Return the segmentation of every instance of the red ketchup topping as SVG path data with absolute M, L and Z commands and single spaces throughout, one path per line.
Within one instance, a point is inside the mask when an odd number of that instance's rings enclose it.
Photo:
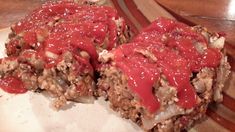
M 98 68 L 98 61 L 97 63 L 98 55 L 96 49 L 98 46 L 110 49 L 114 48 L 117 44 L 117 39 L 116 37 L 118 29 L 114 20 L 118 20 L 119 16 L 117 15 L 117 11 L 110 7 L 100 6 L 79 5 L 73 2 L 65 1 L 60 1 L 56 2 L 48 2 L 41 7 L 35 10 L 34 11 L 12 27 L 13 32 L 18 35 L 23 37 L 19 40 L 13 38 L 7 45 L 7 53 L 12 54 L 17 53 L 19 46 L 21 51 L 20 56 L 28 58 L 34 56 L 38 59 L 42 59 L 45 68 L 49 68 L 53 67 L 58 63 L 62 61 L 63 59 L 61 55 L 69 50 L 73 55 L 74 59 L 77 61 L 72 64 L 76 67 L 73 72 L 76 73 L 82 73 L 86 71 L 93 72 L 94 68 Z M 19 84 L 19 92 L 23 92 L 23 84 L 21 84 L 19 79 L 11 77 L 1 80 L 3 90 L 8 92 L 12 92 L 17 91 L 16 86 L 18 86 L 13 83 Z M 91 57 L 83 58 L 79 51 L 86 51 Z M 12 90 L 9 89 L 12 85 Z M 125 24 L 124 22 L 120 24 Z
M 221 55 L 220 50 L 208 47 L 208 43 L 204 37 L 199 33 L 195 31 L 190 27 L 184 24 L 171 20 L 163 18 L 159 18 L 143 31 L 133 39 L 133 43 L 121 46 L 114 51 L 115 56 L 114 60 L 116 64 L 128 77 L 128 84 L 131 90 L 135 92 L 139 97 L 142 104 L 151 112 L 155 112 L 159 109 L 160 105 L 159 100 L 153 95 L 152 88 L 154 84 L 158 80 L 160 75 L 164 75 L 171 86 L 174 86 L 177 90 L 177 96 L 179 100 L 177 104 L 183 108 L 187 108 L 187 109 L 195 107 L 197 104 L 197 96 L 195 91 L 193 87 L 190 82 L 190 77 L 192 72 L 197 72 L 204 67 L 217 67 L 221 59 Z M 143 55 L 142 55 L 137 51 L 140 50 L 148 52 L 155 56 L 156 60 L 155 62 L 149 60 L 149 58 Z M 195 47 L 195 43 L 199 43 L 206 47 L 202 53 L 198 51 Z
M 73 2 L 63 1 L 58 2 L 49 2 L 45 4 L 40 8 L 34 11 L 24 19 L 22 20 L 12 27 L 12 30 L 17 34 L 23 34 L 23 38 L 24 44 L 23 49 L 28 49 L 37 45 L 36 49 L 40 54 L 40 55 L 47 63 L 46 67 L 49 68 L 53 66 L 58 62 L 55 58 L 48 56 L 47 51 L 51 52 L 57 55 L 60 55 L 66 51 L 71 51 L 74 55 L 79 56 L 79 50 L 83 50 L 87 52 L 90 56 L 92 60 L 85 60 L 89 63 L 92 63 L 93 67 L 96 67 L 98 63 L 97 62 L 98 55 L 96 51 L 96 45 L 102 46 L 105 42 L 107 49 L 111 49 L 116 46 L 117 40 L 116 36 L 117 34 L 117 27 L 114 21 L 118 19 L 117 11 L 110 7 L 99 6 L 95 6 L 79 5 Z M 42 42 L 37 42 L 37 36 L 43 37 Z M 15 47 L 10 47 L 12 52 L 16 46 L 12 45 Z M 108 43 L 104 41 L 109 39 Z
M 22 93 L 28 92 L 26 91 L 28 90 L 24 87 L 23 83 L 19 78 L 11 76 L 7 76 L 9 77 L 6 77 L 2 79 L 0 79 L 0 88 L 6 92 L 11 93 L 17 94 Z
M 152 63 L 149 59 L 144 57 L 139 53 L 138 53 L 134 50 L 142 49 L 142 47 L 141 47 L 134 43 L 135 44 L 128 44 L 120 46 L 119 48 L 114 51 L 116 65 L 122 69 L 125 74 L 129 77 L 128 82 L 128 83 L 130 87 L 142 100 L 141 100 L 143 105 L 147 107 L 149 111 L 153 112 L 157 109 L 158 109 L 160 105 L 158 99 L 154 97 L 154 95 L 149 93 L 152 93 L 152 87 L 154 83 L 158 80 L 159 76 L 159 70 L 156 64 Z

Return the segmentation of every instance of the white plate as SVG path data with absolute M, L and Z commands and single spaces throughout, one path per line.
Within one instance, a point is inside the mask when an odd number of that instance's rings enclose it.
M 107 103 L 100 99 L 93 104 L 86 104 L 74 103 L 70 102 L 70 108 L 65 110 L 55 111 L 50 108 L 50 98 L 44 95 L 31 92 L 27 92 L 26 94 L 21 94 L 15 95 L 6 93 L 0 90 L 0 132 L 76 132 L 135 132 L 142 131 L 140 128 L 130 121 L 121 118 L 114 112 L 109 108 Z M 4 45 L 7 39 L 8 34 L 10 31 L 9 29 L 0 30 L 0 55 L 1 59 L 4 55 L 4 49 L 5 49 Z

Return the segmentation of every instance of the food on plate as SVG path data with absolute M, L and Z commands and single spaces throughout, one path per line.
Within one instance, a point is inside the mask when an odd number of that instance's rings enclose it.
M 104 51 L 100 53 L 99 60 L 102 64 L 99 70 L 101 76 L 98 80 L 98 94 L 109 101 L 112 109 L 120 113 L 122 117 L 130 119 L 145 130 L 152 131 L 178 131 L 189 128 L 204 116 L 209 103 L 213 101 L 221 101 L 222 97 L 221 93 L 223 88 L 223 84 L 228 77 L 230 66 L 223 51 L 224 43 L 224 37 L 216 33 L 210 33 L 204 28 L 199 26 L 191 27 L 176 21 L 164 18 L 159 18 L 140 32 L 130 43 L 124 44 L 111 51 Z
M 115 9 L 105 6 L 97 6 L 97 0 L 84 0 L 77 2 L 67 1 L 47 2 L 20 21 L 12 26 L 8 42 L 5 44 L 7 57 L 0 59 L 0 88 L 9 93 L 24 93 L 29 90 L 37 92 L 45 91 L 55 98 L 53 102 L 54 107 L 58 109 L 64 106 L 69 101 L 83 102 L 86 103 L 93 102 L 95 98 L 101 96 L 110 102 L 111 108 L 120 113 L 122 117 L 129 119 L 147 131 L 178 131 L 189 128 L 204 116 L 208 105 L 211 101 L 221 102 L 223 98 L 222 94 L 223 86 L 230 72 L 230 66 L 224 53 L 224 43 L 225 39 L 221 34 L 207 32 L 207 29 L 200 26 L 191 27 L 179 22 L 164 18 L 159 18 L 143 30 L 128 43 L 130 37 L 129 30 L 123 19 L 119 17 Z
M 0 61 L 0 85 L 2 89 L 10 93 L 23 93 L 30 90 L 39 92 L 43 90 L 47 92 L 55 98 L 53 105 L 57 108 L 59 108 L 65 105 L 67 100 L 82 102 L 88 102 L 92 101 L 96 87 L 94 72 L 99 65 L 97 61 L 98 53 L 105 49 L 110 50 L 120 44 L 126 42 L 129 38 L 128 28 L 122 18 L 118 16 L 117 11 L 111 7 L 91 5 L 82 5 L 69 1 L 59 1 L 55 2 L 47 2 L 27 16 L 12 26 L 8 41 L 5 45 L 8 57 L 2 58 Z

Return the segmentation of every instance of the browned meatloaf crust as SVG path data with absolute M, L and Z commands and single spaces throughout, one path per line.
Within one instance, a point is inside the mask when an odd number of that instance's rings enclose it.
M 6 44 L 6 52 L 8 57 L 1 59 L 0 70 L 0 78 L 5 78 L 11 76 L 19 78 L 23 83 L 26 89 L 39 92 L 42 91 L 46 91 L 56 99 L 52 102 L 56 109 L 65 105 L 67 100 L 82 102 L 89 102 L 94 100 L 94 92 L 96 88 L 94 72 L 97 65 L 95 55 L 104 49 L 110 49 L 120 44 L 128 41 L 129 37 L 129 30 L 123 19 L 118 16 L 116 11 L 110 7 L 90 5 L 79 5 L 76 3 L 67 1 L 58 1 L 56 2 L 50 2 L 46 3 L 34 11 L 19 22 L 12 26 L 12 31 L 9 36 L 9 40 Z M 81 32 L 76 34 L 75 38 L 85 32 L 89 32 L 94 30 L 94 33 L 88 33 L 80 38 L 82 42 L 84 40 L 92 41 L 90 47 L 86 49 L 82 47 L 67 49 L 60 51 L 61 48 L 55 43 L 55 47 L 50 49 L 44 48 L 47 42 L 55 39 L 59 39 L 59 46 L 65 40 L 70 43 L 70 36 L 76 30 L 77 27 Z M 102 36 L 96 33 L 95 31 L 99 30 L 102 31 L 102 29 L 94 29 L 99 26 L 105 30 L 104 40 L 99 40 Z M 100 18 L 89 17 L 89 15 L 100 14 L 100 9 L 102 13 Z M 55 12 L 48 17 L 47 11 L 52 10 Z M 60 30 L 62 31 L 58 38 L 54 37 L 58 31 L 60 34 Z M 71 26 L 74 26 L 79 25 L 75 28 L 67 29 Z M 114 43 L 112 47 L 108 47 L 111 42 Z M 95 51 L 90 52 L 91 47 L 95 49 Z M 117 38 L 111 41 L 110 37 Z M 64 10 L 64 14 L 59 11 Z M 44 15 L 49 18 L 44 19 Z M 50 48 L 50 43 L 46 46 Z M 57 48 L 61 53 L 57 53 Z M 83 14 L 87 15 L 86 17 L 82 16 Z M 93 24 L 96 26 L 92 29 Z M 88 24 L 92 22 L 91 26 Z M 48 64 L 48 57 L 50 62 Z M 60 38 L 61 36 L 66 39 Z M 67 48 L 68 44 L 64 47 Z M 88 9 L 91 12 L 87 12 Z M 88 26 L 90 29 L 86 29 Z M 80 41 L 79 38 L 76 40 Z
M 188 129 L 203 118 L 207 109 L 209 103 L 213 101 L 222 101 L 222 90 L 224 82 L 228 78 L 230 66 L 228 62 L 226 56 L 222 56 L 219 66 L 216 68 L 210 68 L 206 67 L 195 73 L 193 75 L 190 79 L 195 91 L 196 91 L 198 98 L 198 104 L 195 108 L 187 109 L 182 108 L 174 103 L 177 102 L 176 89 L 172 86 L 170 86 L 168 82 L 164 76 L 160 76 L 160 81 L 153 86 L 153 92 L 155 96 L 159 99 L 161 104 L 161 108 L 153 115 L 140 104 L 139 99 L 135 93 L 131 90 L 128 84 L 128 77 L 115 65 L 113 52 L 104 51 L 104 52 L 100 54 L 99 59 L 104 64 L 100 71 L 100 77 L 98 81 L 98 94 L 103 97 L 110 102 L 111 108 L 119 113 L 123 117 L 131 120 L 140 126 L 147 131 L 180 131 L 184 129 Z M 215 33 L 214 34 L 208 33 L 207 29 L 198 26 L 193 29 L 202 34 L 207 38 L 208 42 L 212 47 L 222 49 L 224 44 L 224 38 Z M 147 55 L 142 52 L 146 58 L 152 58 L 151 54 Z

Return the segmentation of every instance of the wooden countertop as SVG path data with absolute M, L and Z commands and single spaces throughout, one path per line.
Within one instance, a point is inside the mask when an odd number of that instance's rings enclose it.
M 218 0 L 220 1 L 212 0 L 176 0 L 158 0 L 159 3 L 172 10 L 183 17 L 197 24 L 203 25 L 204 26 L 208 28 L 209 30 L 219 32 L 221 31 L 226 33 L 227 35 L 227 41 L 231 43 L 231 44 L 235 44 L 235 1 L 233 0 Z
M 4 28 L 8 27 L 12 24 L 18 21 L 22 18 L 28 13 L 42 4 L 45 1 L 39 0 L 0 0 L 0 28 Z

